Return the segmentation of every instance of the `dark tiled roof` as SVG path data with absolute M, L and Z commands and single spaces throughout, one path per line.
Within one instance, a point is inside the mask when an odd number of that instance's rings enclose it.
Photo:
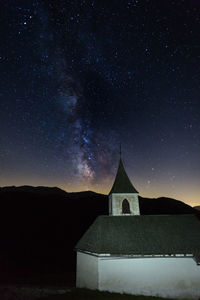
M 111 190 L 109 194 L 116 193 L 138 193 L 137 191 L 132 184 L 124 168 L 121 158 L 120 159 L 119 165 L 118 169 L 114 183 Z
M 199 264 L 200 262 L 200 221 L 193 215 L 145 215 L 141 216 L 99 216 L 76 245 L 76 250 L 87 251 L 99 254 L 126 255 L 147 255 L 180 254 L 193 254 Z

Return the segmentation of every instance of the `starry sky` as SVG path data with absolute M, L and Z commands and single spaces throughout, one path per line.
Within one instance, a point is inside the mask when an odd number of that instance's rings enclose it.
M 0 186 L 17 185 L 32 185 L 57 186 L 67 191 L 91 190 L 102 193 L 108 193 L 112 185 L 119 160 L 119 145 L 122 144 L 122 157 L 126 171 L 141 196 L 152 197 L 164 196 L 179 199 L 191 205 L 200 205 L 200 98 L 200 4 L 199 0 L 65 0 L 0 0 L 0 170 Z

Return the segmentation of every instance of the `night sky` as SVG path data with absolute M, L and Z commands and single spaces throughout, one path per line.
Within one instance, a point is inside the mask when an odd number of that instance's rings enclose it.
M 194 0 L 76 0 L 72 1 L 62 0 L 32 0 L 0 0 L 0 7 L 0 186 L 17 185 L 32 185 L 57 186 L 67 191 L 91 190 L 102 193 L 108 193 L 112 185 L 119 160 L 119 145 L 122 144 L 122 157 L 127 173 L 141 196 L 151 197 L 166 196 L 181 200 L 191 205 L 200 205 L 200 78 L 200 0 Z

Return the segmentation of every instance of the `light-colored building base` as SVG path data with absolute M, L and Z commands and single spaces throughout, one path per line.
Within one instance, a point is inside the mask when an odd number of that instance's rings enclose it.
M 187 299 L 199 299 L 200 295 L 200 268 L 193 259 L 192 257 L 160 257 L 130 258 L 106 256 L 97 256 L 81 252 L 77 252 L 77 276 L 76 283 L 77 287 L 93 289 L 97 289 L 101 291 L 105 291 L 138 295 L 146 295 L 172 298 Z
M 99 287 L 99 272 L 98 268 L 99 260 L 97 256 L 89 255 L 81 252 L 77 252 L 77 257 L 76 276 L 76 286 L 80 288 L 98 289 Z

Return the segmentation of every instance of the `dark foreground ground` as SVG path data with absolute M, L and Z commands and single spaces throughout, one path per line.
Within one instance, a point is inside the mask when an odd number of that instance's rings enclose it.
M 3 300 L 163 300 L 164 298 L 157 297 L 143 296 L 136 296 L 123 294 L 104 292 L 94 291 L 85 289 L 81 289 L 61 287 L 60 288 L 56 287 L 41 287 L 13 285 L 14 286 L 0 286 L 0 299 Z M 165 300 L 169 300 L 166 297 Z
M 53 300 L 66 300 L 70 299 L 77 300 L 124 300 L 163 300 L 163 298 L 156 297 L 142 296 L 136 296 L 121 294 L 104 292 L 94 291 L 83 289 L 72 289 L 71 291 L 67 292 L 63 295 L 54 295 L 50 296 L 47 298 L 40 298 L 40 300 L 46 300 L 44 299 Z
M 75 288 L 75 272 L 67 272 L 63 273 L 57 272 L 59 273 L 47 273 L 49 274 L 41 273 L 37 273 L 27 276 L 13 274 L 13 278 L 9 277 L 9 281 L 5 278 L 1 281 L 0 288 L 0 300 L 174 300 L 172 299 L 158 297 L 144 296 L 139 295 L 135 296 L 131 295 L 114 293 L 104 292 L 82 289 Z M 184 299 L 187 300 L 192 300 L 190 299 Z

